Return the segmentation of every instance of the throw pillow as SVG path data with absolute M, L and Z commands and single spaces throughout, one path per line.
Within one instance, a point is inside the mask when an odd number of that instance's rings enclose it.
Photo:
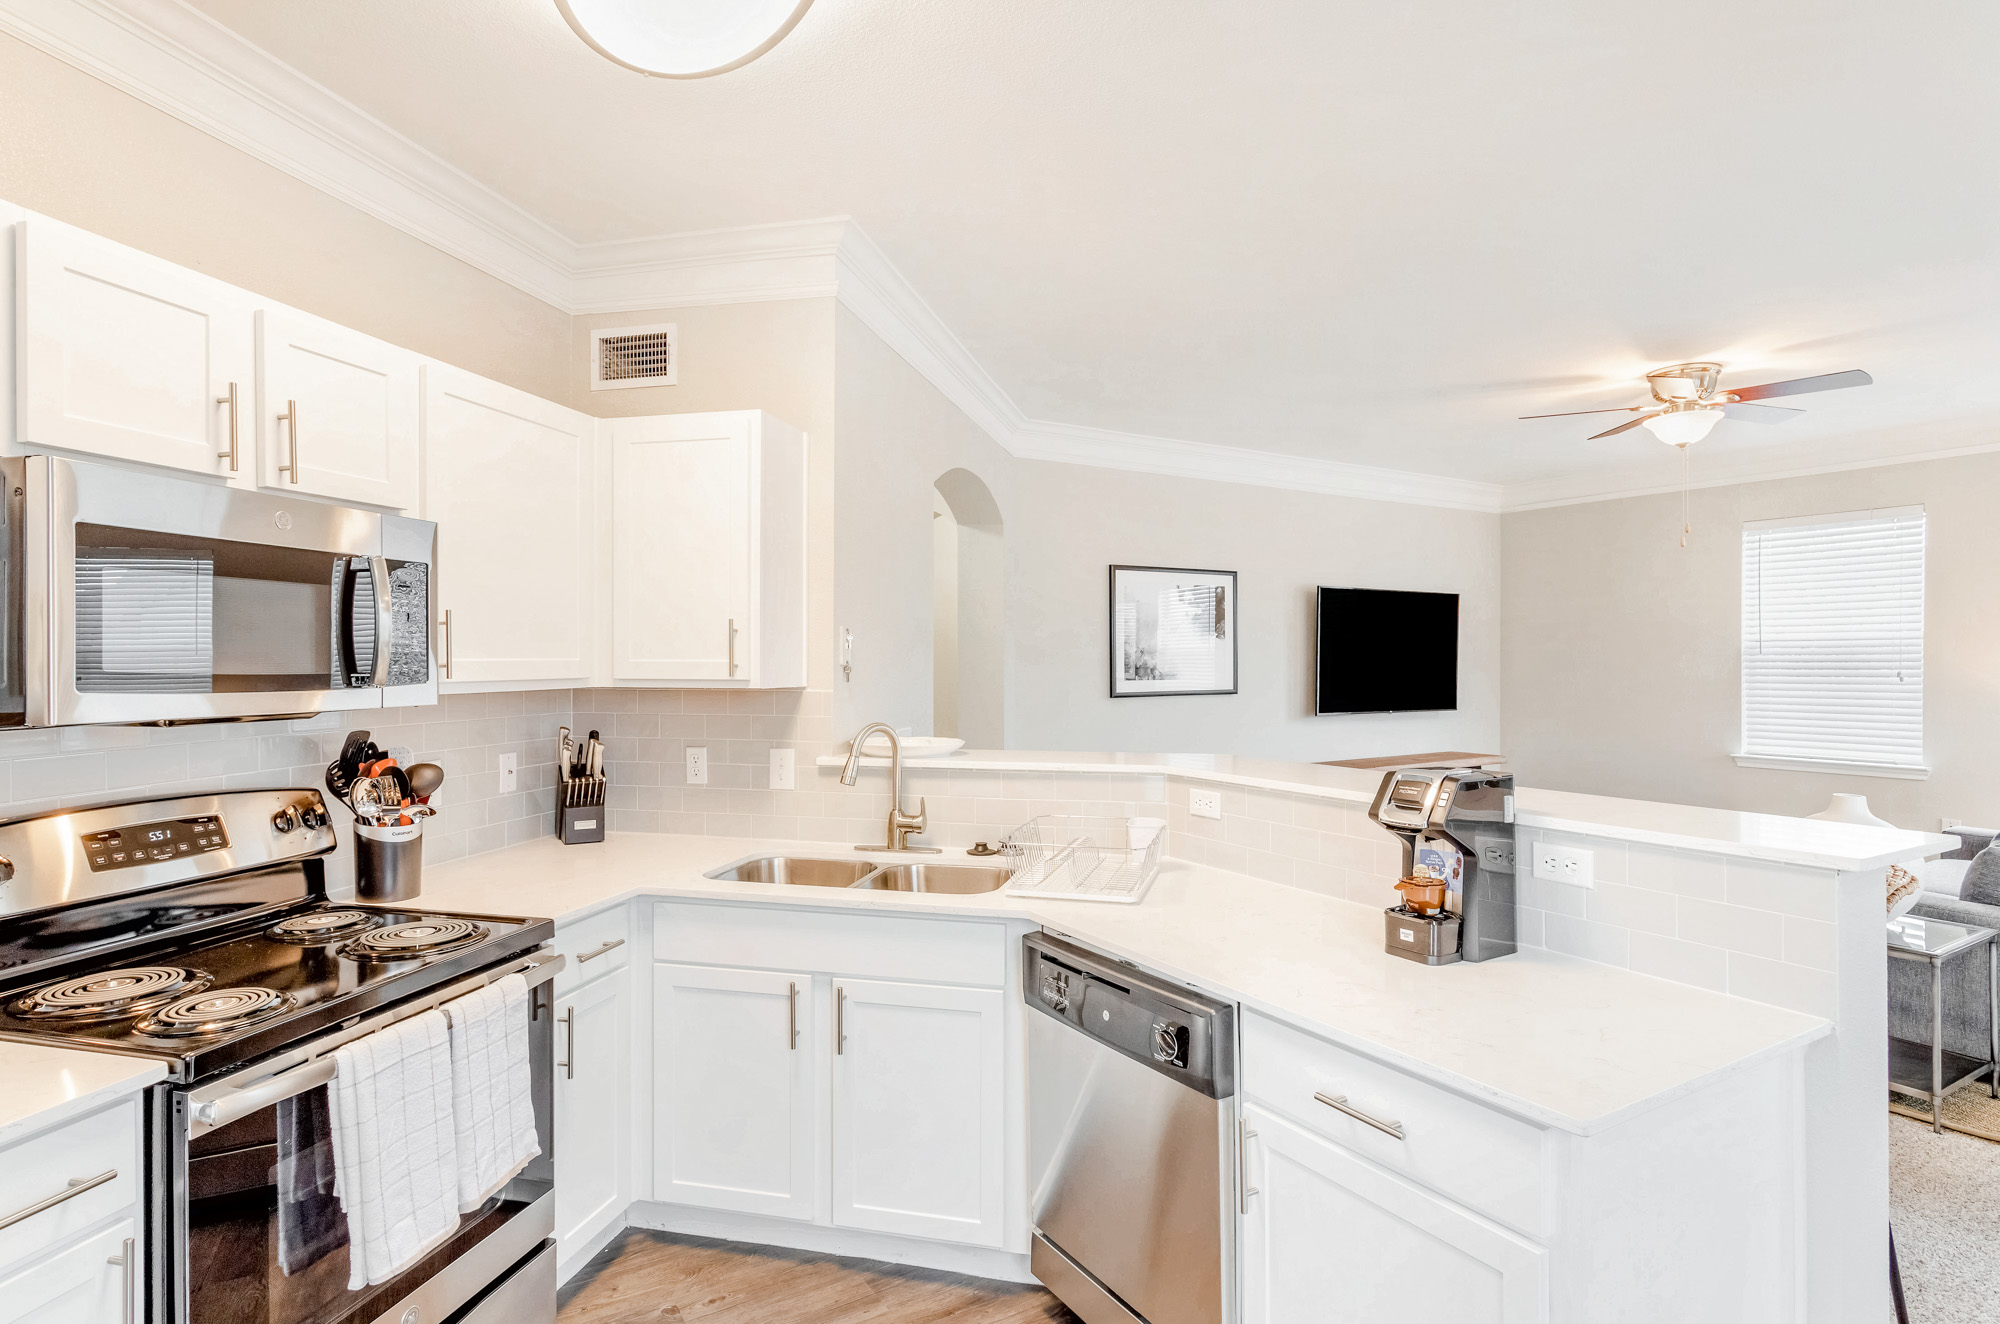
M 1982 849 L 1970 862 L 1960 891 L 1960 900 L 1989 905 L 2000 905 L 2000 844 Z

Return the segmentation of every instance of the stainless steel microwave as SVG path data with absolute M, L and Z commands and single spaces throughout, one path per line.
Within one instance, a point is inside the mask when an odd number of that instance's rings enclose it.
M 432 522 L 47 456 L 0 459 L 4 490 L 4 677 L 0 677 L 0 726 L 227 721 L 436 702 L 436 671 L 430 641 L 430 577 L 436 533 Z

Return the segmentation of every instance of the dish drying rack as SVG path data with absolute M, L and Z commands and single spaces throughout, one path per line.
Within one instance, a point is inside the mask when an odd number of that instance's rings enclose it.
M 1158 872 L 1165 838 L 1165 823 L 1153 819 L 1048 815 L 1035 817 L 1000 840 L 1000 851 L 1017 862 L 1004 891 L 1047 898 L 1063 898 L 1133 904 L 1142 900 Z

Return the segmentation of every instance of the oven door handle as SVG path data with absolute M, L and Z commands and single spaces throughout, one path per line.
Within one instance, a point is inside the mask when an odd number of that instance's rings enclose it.
M 367 561 L 373 584 L 376 644 L 370 684 L 375 688 L 386 688 L 389 681 L 394 626 L 393 593 L 388 560 L 380 556 L 370 556 Z
M 322 1037 L 277 1061 L 291 1064 L 242 1085 L 231 1085 L 227 1080 L 193 1091 L 187 1097 L 186 1127 L 190 1138 L 219 1128 L 282 1101 L 330 1082 L 337 1072 L 333 1049 L 470 993 L 511 974 L 524 974 L 531 989 L 551 980 L 566 963 L 560 952 L 539 951 L 521 962 L 493 972 L 458 981 L 413 1002 Z

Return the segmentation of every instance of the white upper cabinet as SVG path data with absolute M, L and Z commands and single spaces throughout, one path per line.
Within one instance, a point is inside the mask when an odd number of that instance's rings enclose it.
M 610 423 L 612 508 L 612 681 L 663 681 L 749 688 L 785 688 L 805 685 L 806 439 L 797 429 L 759 411 L 624 418 Z
M 404 510 L 417 505 L 419 355 L 305 313 L 272 307 L 257 312 L 259 484 L 270 489 Z
M 57 448 L 250 482 L 255 469 L 253 303 L 243 292 L 174 264 L 46 218 L 31 216 L 15 224 L 18 444 L 26 448 Z
M 444 365 L 429 363 L 423 369 L 422 413 L 424 465 L 422 517 L 439 525 L 434 605 L 438 610 L 442 682 L 589 681 L 595 633 L 592 563 L 596 535 L 592 520 L 595 420 L 558 405 Z

